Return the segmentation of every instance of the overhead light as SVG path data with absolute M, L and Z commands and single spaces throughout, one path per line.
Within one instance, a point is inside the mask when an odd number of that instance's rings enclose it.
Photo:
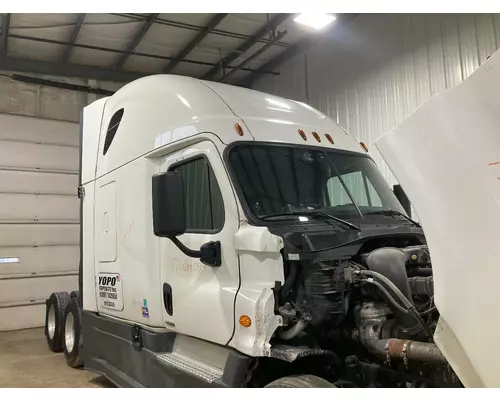
M 336 18 L 335 16 L 330 14 L 310 13 L 302 13 L 293 20 L 296 22 L 318 30 L 322 29 L 334 21 Z

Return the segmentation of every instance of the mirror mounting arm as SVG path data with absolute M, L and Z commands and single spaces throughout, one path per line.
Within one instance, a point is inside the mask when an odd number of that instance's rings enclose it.
M 222 262 L 221 257 L 221 245 L 220 241 L 213 242 L 209 242 L 201 246 L 201 250 L 193 250 L 187 247 L 180 241 L 174 236 L 170 236 L 169 238 L 186 256 L 194 258 L 199 258 L 202 263 L 209 266 L 214 267 L 220 267 Z

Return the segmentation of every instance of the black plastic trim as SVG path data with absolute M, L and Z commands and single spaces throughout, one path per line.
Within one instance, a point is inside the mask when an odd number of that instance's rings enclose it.
M 92 367 L 88 367 L 85 364 L 85 369 L 98 373 L 104 376 L 111 382 L 116 386 L 126 388 L 145 388 L 140 383 L 132 379 L 127 375 L 104 360 L 100 359 L 95 359 L 95 363 Z
M 254 359 L 235 350 L 231 350 L 225 364 L 223 375 L 221 379 L 221 384 L 226 387 L 235 388 L 244 387 L 246 383 L 251 364 Z
M 163 285 L 163 296 L 164 306 L 166 311 L 169 316 L 173 316 L 173 296 L 171 284 L 165 283 Z
M 222 380 L 210 383 L 170 365 L 165 365 L 156 358 L 155 353 L 172 352 L 176 336 L 176 333 L 158 333 L 147 331 L 143 328 L 138 329 L 141 336 L 141 348 L 134 348 L 132 337 L 133 325 L 103 317 L 91 312 L 83 312 L 82 313 L 82 326 L 85 339 L 84 368 L 102 374 L 117 386 L 130 388 L 145 387 L 180 388 L 228 387 Z M 231 383 L 239 381 L 230 374 L 240 371 L 242 367 L 237 367 L 234 372 L 223 370 Z M 238 366 L 238 362 L 232 361 L 229 365 Z
M 107 130 L 104 139 L 103 152 L 103 156 L 107 154 L 112 143 L 113 142 L 122 120 L 124 113 L 124 108 L 120 108 L 115 112 L 113 114 L 109 121 Z

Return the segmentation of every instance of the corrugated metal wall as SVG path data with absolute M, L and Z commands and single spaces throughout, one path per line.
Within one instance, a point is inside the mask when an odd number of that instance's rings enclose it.
M 335 30 L 329 38 L 283 65 L 279 76 L 265 77 L 253 84 L 255 89 L 306 102 L 330 116 L 358 139 L 368 144 L 371 153 L 390 184 L 396 183 L 394 177 L 372 144 L 380 135 L 396 126 L 429 97 L 461 82 L 498 49 L 500 41 L 500 15 L 402 15 L 366 14 L 358 17 L 346 27 Z

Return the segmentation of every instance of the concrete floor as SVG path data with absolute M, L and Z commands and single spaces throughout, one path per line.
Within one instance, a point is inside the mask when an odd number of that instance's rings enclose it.
M 66 365 L 64 353 L 52 353 L 47 346 L 43 328 L 11 332 L 0 332 L 0 388 L 11 388 L 15 387 L 26 388 L 81 388 L 114 387 L 111 383 L 104 378 L 94 373 L 80 369 L 74 369 Z

